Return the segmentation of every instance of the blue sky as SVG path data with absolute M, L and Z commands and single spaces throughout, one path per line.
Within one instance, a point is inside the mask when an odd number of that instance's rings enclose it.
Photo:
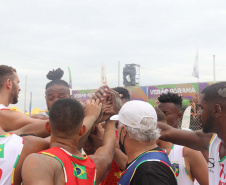
M 0 4 L 0 63 L 16 67 L 21 83 L 21 90 L 18 107 L 23 110 L 25 89 L 25 76 L 27 76 L 27 109 L 31 91 L 33 95 L 33 107 L 46 108 L 45 101 L 45 86 L 48 81 L 46 77 L 47 71 L 61 67 L 65 71 L 64 80 L 68 81 L 68 74 L 67 67 L 69 66 L 72 72 L 73 90 L 98 88 L 101 84 L 101 63 L 105 62 L 107 81 L 110 87 L 118 86 L 118 61 L 120 61 L 120 71 L 121 77 L 120 82 L 122 86 L 122 72 L 124 65 L 134 63 L 140 65 L 140 85 L 150 85 L 197 82 L 197 79 L 191 76 L 197 48 L 199 52 L 199 61 L 200 81 L 213 81 L 213 55 L 216 54 L 216 80 L 226 80 L 225 74 L 226 66 L 226 55 L 225 51 L 226 41 L 225 33 L 226 27 L 226 2 L 215 0 L 171 0 L 152 1 L 118 0 L 111 1 L 97 0 L 70 1 L 56 0 L 41 0 L 37 1 L 25 0 L 2 0 Z

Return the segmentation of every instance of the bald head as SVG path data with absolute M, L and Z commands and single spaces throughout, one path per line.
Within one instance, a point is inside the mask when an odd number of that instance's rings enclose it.
M 216 83 L 209 86 L 204 89 L 201 93 L 204 95 L 203 98 L 206 102 L 215 104 L 219 104 L 223 106 L 225 106 L 226 104 L 226 82 L 219 82 L 221 83 Z

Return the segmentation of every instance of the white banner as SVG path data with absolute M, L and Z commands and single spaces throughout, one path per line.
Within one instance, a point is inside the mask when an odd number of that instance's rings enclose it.
M 185 109 L 182 121 L 181 128 L 184 128 L 189 129 L 190 123 L 191 108 L 191 106 L 189 106 Z

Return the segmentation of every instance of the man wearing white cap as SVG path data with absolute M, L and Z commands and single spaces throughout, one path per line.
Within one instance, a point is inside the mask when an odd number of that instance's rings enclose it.
M 123 172 L 119 181 L 119 185 L 133 185 L 137 184 L 142 185 L 150 184 L 167 185 L 176 185 L 177 181 L 168 158 L 164 150 L 163 150 L 156 145 L 156 141 L 160 136 L 160 131 L 157 127 L 157 115 L 153 107 L 149 103 L 141 101 L 136 100 L 125 103 L 120 110 L 118 115 L 112 116 L 110 120 L 118 120 L 119 124 L 118 126 L 119 138 L 119 142 L 120 148 L 128 157 L 127 165 L 126 166 L 126 170 Z

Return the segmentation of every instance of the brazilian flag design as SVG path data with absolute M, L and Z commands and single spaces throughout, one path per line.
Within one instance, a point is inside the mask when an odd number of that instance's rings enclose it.
M 87 179 L 87 175 L 86 168 L 85 166 L 80 166 L 76 164 L 72 163 L 73 165 L 74 176 L 78 178 L 78 179 L 82 179 L 86 180 Z
M 175 163 L 174 164 L 173 162 L 172 167 L 175 173 L 176 177 L 179 175 L 179 164 Z
M 4 158 L 4 148 L 5 144 L 0 144 L 0 158 Z

